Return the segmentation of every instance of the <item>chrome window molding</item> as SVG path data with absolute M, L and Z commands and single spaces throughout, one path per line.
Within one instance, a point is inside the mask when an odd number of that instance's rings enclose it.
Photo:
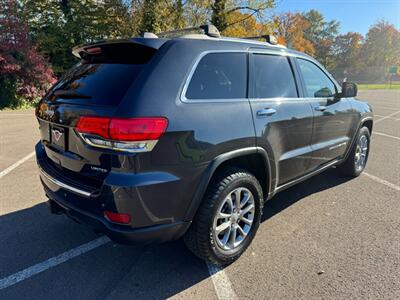
M 278 97 L 276 98 L 249 98 L 249 101 L 252 102 L 275 102 L 279 103 L 280 102 L 308 102 L 309 100 L 309 98 L 300 98 L 302 97 L 294 98 Z
M 208 54 L 217 53 L 243 53 L 258 54 L 277 55 L 297 58 L 302 59 L 309 61 L 319 67 L 324 74 L 329 77 L 329 79 L 333 82 L 337 89 L 339 86 L 331 75 L 325 71 L 324 67 L 312 58 L 307 56 L 300 53 L 294 53 L 288 52 L 286 48 L 277 47 L 277 49 L 265 48 L 267 49 L 255 48 L 250 48 L 246 50 L 209 50 L 201 52 L 196 58 L 194 63 L 187 77 L 186 77 L 184 85 L 180 94 L 180 101 L 184 103 L 196 104 L 201 103 L 229 103 L 249 101 L 292 101 L 319 100 L 327 99 L 325 98 L 302 97 L 296 98 L 250 98 L 212 99 L 189 99 L 186 97 L 186 93 L 191 80 L 202 58 Z
M 186 93 L 191 80 L 202 58 L 209 54 L 216 53 L 248 53 L 248 51 L 246 50 L 208 50 L 210 51 L 205 51 L 199 54 L 195 60 L 195 62 L 192 67 L 185 81 L 185 83 L 180 95 L 180 100 L 185 103 L 207 103 L 214 102 L 212 103 L 225 102 L 239 102 L 248 101 L 248 99 L 246 98 L 242 98 L 222 99 L 224 98 L 218 99 L 189 99 L 186 97 Z

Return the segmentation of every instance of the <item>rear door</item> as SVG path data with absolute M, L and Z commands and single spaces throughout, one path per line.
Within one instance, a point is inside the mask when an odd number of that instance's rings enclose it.
M 281 185 L 302 175 L 309 170 L 310 158 L 313 115 L 311 107 L 307 100 L 302 99 L 295 78 L 291 61 L 287 56 L 270 53 L 253 53 L 251 57 L 250 82 L 250 99 L 257 138 L 257 144 L 267 150 L 275 164 L 276 179 L 275 185 Z
M 302 79 L 305 95 L 312 105 L 314 117 L 313 133 L 311 142 L 313 153 L 310 168 L 316 168 L 325 164 L 344 154 L 350 139 L 351 134 L 350 130 L 353 118 L 352 109 L 349 101 L 345 98 L 336 98 L 337 89 L 336 85 L 323 69 L 313 62 L 305 59 L 297 58 L 297 62 Z

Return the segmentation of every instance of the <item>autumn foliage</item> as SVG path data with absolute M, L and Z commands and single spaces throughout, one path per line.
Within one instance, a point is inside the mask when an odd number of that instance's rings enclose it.
M 4 106 L 7 104 L 12 106 L 18 104 L 18 98 L 22 98 L 31 101 L 35 99 L 43 93 L 49 85 L 53 83 L 55 80 L 52 70 L 48 65 L 43 56 L 38 52 L 36 48 L 29 40 L 29 29 L 16 14 L 16 1 L 7 1 L 8 3 L 0 5 L 0 16 L 8 16 L 0 18 L 0 95 L 1 99 L 0 106 Z
M 288 12 L 275 15 L 273 10 L 278 1 L 269 0 L 130 0 L 0 0 L 0 107 L 17 107 L 24 103 L 31 103 L 38 99 L 55 80 L 78 61 L 71 55 L 71 48 L 78 44 L 107 39 L 127 38 L 137 36 L 144 32 L 149 31 L 156 33 L 180 28 L 197 26 L 211 21 L 218 26 L 223 36 L 244 37 L 273 34 L 277 37 L 279 43 L 311 55 L 319 61 L 340 80 L 347 77 L 354 81 L 373 82 L 381 82 L 387 80 L 389 67 L 400 66 L 400 32 L 395 26 L 382 20 L 373 25 L 365 37 L 355 32 L 339 34 L 339 22 L 332 20 L 326 20 L 320 12 L 313 10 L 306 12 Z

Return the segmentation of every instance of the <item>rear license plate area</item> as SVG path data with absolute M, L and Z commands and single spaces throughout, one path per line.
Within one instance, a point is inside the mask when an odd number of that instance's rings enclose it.
M 67 133 L 67 129 L 63 127 L 57 126 L 52 125 L 51 127 L 50 125 L 50 140 L 51 144 L 62 150 L 66 150 L 66 146 L 67 138 L 66 139 Z

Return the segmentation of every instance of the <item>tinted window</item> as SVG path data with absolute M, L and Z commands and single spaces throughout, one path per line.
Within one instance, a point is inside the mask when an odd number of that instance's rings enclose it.
M 254 57 L 254 98 L 275 98 L 280 97 L 293 98 L 298 96 L 296 86 L 291 68 L 288 60 L 285 56 L 269 55 L 262 55 L 256 54 Z
M 84 104 L 111 105 L 118 105 L 129 87 L 137 77 L 143 66 L 134 64 L 117 64 L 99 63 L 95 64 L 83 63 L 79 63 L 63 76 L 59 82 L 53 87 L 52 92 L 57 92 L 52 95 L 53 100 L 61 100 L 66 102 L 70 102 Z
M 199 63 L 190 81 L 186 94 L 186 98 L 191 99 L 229 99 L 246 98 L 247 84 L 247 58 L 245 53 L 210 53 L 203 57 Z
M 298 59 L 299 66 L 305 83 L 306 91 L 308 97 L 324 98 L 329 97 L 334 95 L 336 91 L 334 83 L 330 80 L 328 76 L 317 66 L 313 63 L 309 61 L 301 59 Z

